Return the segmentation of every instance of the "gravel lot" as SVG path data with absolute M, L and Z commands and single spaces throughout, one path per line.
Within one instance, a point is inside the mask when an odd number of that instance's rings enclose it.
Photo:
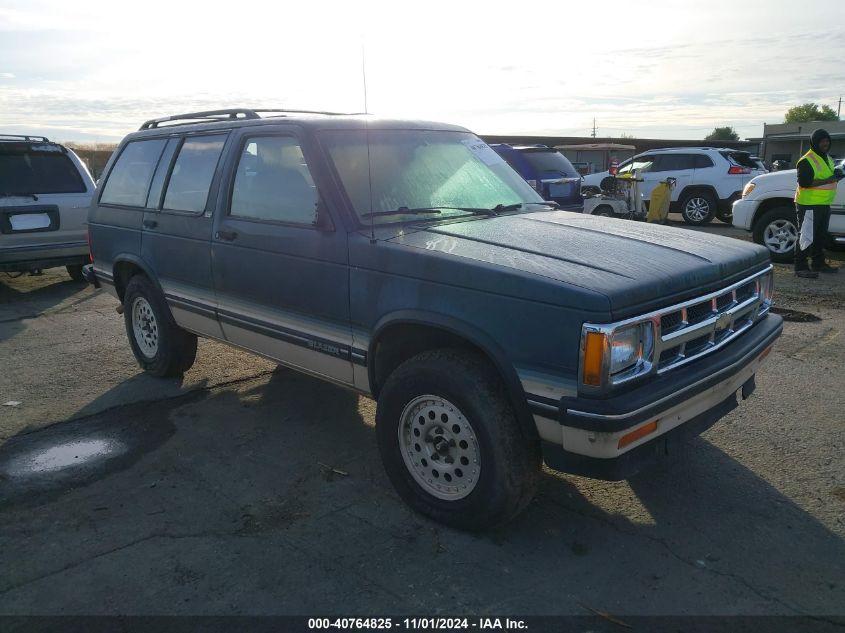
M 664 465 L 626 482 L 610 483 L 546 472 L 537 500 L 511 525 L 484 535 L 466 535 L 440 526 L 410 512 L 394 493 L 381 468 L 373 435 L 374 403 L 342 389 L 279 368 L 265 360 L 211 341 L 200 341 L 197 364 L 180 381 L 149 378 L 134 363 L 113 298 L 69 280 L 62 269 L 12 280 L 0 275 L 0 406 L 0 423 L 0 614 L 252 614 L 591 614 L 595 610 L 614 615 L 803 615 L 825 628 L 845 613 L 845 335 L 845 273 L 800 284 L 783 265 L 776 267 L 777 309 L 791 310 L 784 335 L 760 373 L 754 397 Z M 704 230 L 745 238 L 743 231 L 717 224 Z

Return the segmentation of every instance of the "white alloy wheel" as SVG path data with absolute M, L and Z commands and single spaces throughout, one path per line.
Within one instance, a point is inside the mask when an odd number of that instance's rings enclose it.
M 785 254 L 793 251 L 798 239 L 798 232 L 795 223 L 786 219 L 775 219 L 766 226 L 763 233 L 763 238 L 764 244 L 772 253 L 779 254 Z
M 139 348 L 143 355 L 150 359 L 154 358 L 158 350 L 159 337 L 157 320 L 150 304 L 145 298 L 140 296 L 135 298 L 132 304 L 132 323 L 135 340 Z

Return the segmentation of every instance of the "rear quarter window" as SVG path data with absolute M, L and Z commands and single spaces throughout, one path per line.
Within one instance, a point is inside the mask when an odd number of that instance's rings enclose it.
M 146 203 L 150 182 L 162 151 L 166 143 L 165 139 L 152 139 L 141 141 L 132 141 L 125 146 L 106 180 L 100 200 L 100 204 L 108 204 L 143 207 Z
M 86 188 L 77 167 L 58 145 L 49 151 L 41 151 L 30 149 L 5 149 L 0 146 L 0 193 L 14 195 L 80 193 L 86 193 Z
M 695 168 L 707 168 L 715 166 L 712 160 L 709 156 L 704 155 L 695 155 Z
M 170 210 L 200 213 L 205 210 L 210 188 L 226 137 L 226 135 L 210 135 L 212 136 L 190 137 L 186 138 L 181 147 L 168 182 L 163 206 L 163 210 Z

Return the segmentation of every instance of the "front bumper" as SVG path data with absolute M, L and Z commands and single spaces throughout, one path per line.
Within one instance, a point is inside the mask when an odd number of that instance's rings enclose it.
M 751 230 L 752 221 L 759 202 L 745 199 L 739 199 L 732 205 L 733 225 L 737 227 L 747 230 Z
M 669 443 L 682 436 L 701 433 L 738 405 L 737 392 L 741 390 L 743 400 L 754 390 L 756 372 L 774 342 L 782 333 L 782 318 L 771 313 L 735 341 L 713 355 L 648 381 L 642 385 L 610 398 L 563 397 L 557 407 L 556 418 L 534 415 L 543 446 L 544 461 L 553 469 L 609 480 L 625 479 L 641 470 L 658 456 L 667 452 Z M 634 431 L 654 423 L 657 428 L 652 432 L 626 444 L 620 441 Z

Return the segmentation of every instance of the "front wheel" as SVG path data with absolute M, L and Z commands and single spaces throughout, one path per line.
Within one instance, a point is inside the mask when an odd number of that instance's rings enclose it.
M 197 336 L 178 327 L 162 295 L 145 275 L 136 275 L 129 280 L 124 296 L 124 319 L 128 338 L 134 354 L 140 366 L 150 374 L 161 377 L 180 376 L 192 366 L 195 360 L 197 348 Z
M 764 246 L 769 250 L 770 260 L 779 263 L 791 263 L 794 258 L 795 247 L 798 241 L 798 233 L 796 212 L 793 207 L 783 206 L 768 210 L 754 223 L 753 232 L 753 238 L 755 242 Z
M 681 203 L 681 211 L 684 221 L 688 224 L 698 226 L 710 223 L 715 216 L 717 207 L 716 202 L 712 195 L 706 192 L 696 192 L 685 195 Z
M 379 449 L 388 476 L 402 499 L 417 511 L 452 527 L 469 530 L 485 529 L 504 523 L 518 514 L 533 497 L 539 480 L 541 456 L 538 440 L 524 437 L 497 373 L 483 357 L 458 350 L 442 349 L 422 353 L 403 363 L 391 375 L 380 393 L 376 418 L 376 431 Z

